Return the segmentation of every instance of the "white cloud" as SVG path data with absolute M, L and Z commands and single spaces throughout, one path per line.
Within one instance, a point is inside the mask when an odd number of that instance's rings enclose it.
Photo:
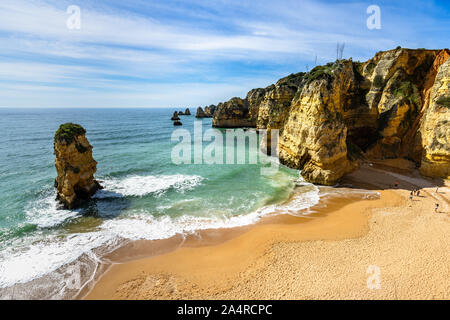
M 346 55 L 358 59 L 370 58 L 375 51 L 399 45 L 391 31 L 383 33 L 369 33 L 365 26 L 365 3 L 326 4 L 315 1 L 286 0 L 281 3 L 264 0 L 255 5 L 253 1 L 224 1 L 214 2 L 197 0 L 164 2 L 130 0 L 121 4 L 121 10 L 114 6 L 114 0 L 106 2 L 83 0 L 78 1 L 81 8 L 81 30 L 69 30 L 66 26 L 67 15 L 66 8 L 73 2 L 65 0 L 0 0 L 0 11 L 0 81 L 6 84 L 10 81 L 10 89 L 27 91 L 21 102 L 3 88 L 0 92 L 2 103 L 12 105 L 22 105 L 26 102 L 51 104 L 52 98 L 60 105 L 60 98 L 69 93 L 74 94 L 71 106 L 85 104 L 88 98 L 104 106 L 115 103 L 112 98 L 138 100 L 140 106 L 146 99 L 157 106 L 170 105 L 184 98 L 186 104 L 216 103 L 227 94 L 242 95 L 249 89 L 275 81 L 281 70 L 298 71 L 317 56 L 320 64 L 335 59 L 335 43 L 346 42 Z M 146 83 L 161 83 L 146 87 Z M 126 7 L 141 10 L 128 11 Z M 175 93 L 169 89 L 178 86 Z

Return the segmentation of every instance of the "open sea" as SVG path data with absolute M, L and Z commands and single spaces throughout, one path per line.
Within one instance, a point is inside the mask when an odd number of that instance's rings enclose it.
M 309 208 L 319 202 L 319 191 L 317 187 L 299 180 L 299 172 L 282 166 L 270 175 L 261 175 L 261 164 L 174 164 L 171 159 L 171 151 L 179 143 L 170 139 L 175 128 L 170 119 L 174 110 L 170 109 L 0 109 L 0 298 L 71 298 L 89 281 L 96 270 L 95 264 L 105 253 L 110 252 L 128 241 L 167 239 L 177 235 L 189 235 L 199 230 L 237 227 L 255 223 L 263 216 L 281 210 L 287 213 Z M 56 194 L 53 184 L 56 176 L 53 151 L 53 136 L 59 125 L 66 122 L 80 123 L 87 131 L 87 138 L 94 147 L 93 155 L 98 164 L 97 178 L 105 188 L 97 193 L 91 201 L 78 210 L 60 210 L 55 200 Z M 181 116 L 182 128 L 194 134 L 194 121 L 203 121 L 203 131 L 211 128 L 211 119 L 196 120 L 193 116 Z M 246 154 L 259 153 L 257 147 L 250 148 Z M 290 199 L 296 187 L 296 199 Z M 84 277 L 73 277 L 77 272 Z M 86 264 L 87 259 L 94 263 Z

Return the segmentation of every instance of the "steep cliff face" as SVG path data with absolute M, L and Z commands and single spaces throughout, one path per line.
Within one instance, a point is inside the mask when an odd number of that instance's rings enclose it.
M 93 159 L 91 146 L 85 135 L 85 129 L 78 125 L 69 123 L 60 126 L 55 135 L 54 144 L 55 164 L 57 172 L 57 177 L 55 181 L 55 186 L 57 190 L 57 198 L 63 204 L 65 208 L 72 209 L 80 205 L 82 201 L 90 198 L 101 186 L 94 178 L 97 162 Z
M 216 127 L 226 127 L 230 128 L 245 127 L 255 127 L 259 129 L 282 129 L 285 121 L 288 115 L 291 102 L 301 84 L 303 73 L 293 74 L 280 80 L 275 84 L 263 89 L 261 88 L 250 90 L 245 99 L 234 98 L 227 102 L 219 104 L 216 114 L 214 116 L 213 125 Z
M 302 169 L 302 175 L 309 181 L 325 185 L 334 184 L 340 177 L 354 168 L 351 162 L 347 157 L 347 129 L 344 116 L 344 108 L 349 98 L 347 93 L 353 91 L 356 83 L 353 71 L 353 63 L 349 62 L 341 62 L 328 66 L 329 70 L 311 70 L 319 73 L 316 78 L 309 79 L 299 96 L 292 102 L 292 107 L 279 142 L 279 156 L 282 163 L 294 168 Z
M 430 96 L 430 104 L 425 113 L 422 125 L 420 132 L 422 137 L 422 145 L 424 150 L 420 169 L 421 173 L 427 176 L 434 177 L 450 178 L 450 59 L 441 65 L 437 74 Z
M 217 109 L 214 115 L 212 123 L 213 127 L 232 128 L 247 127 L 254 127 L 254 122 L 250 114 L 250 106 L 248 100 L 235 97 L 229 101 L 224 103 L 220 103 L 217 107 Z
M 421 155 L 421 149 L 416 138 L 416 134 L 420 119 L 424 100 L 423 93 L 425 86 L 425 79 L 439 52 L 435 50 L 418 50 L 398 49 L 379 54 L 367 63 L 363 75 L 372 82 L 367 98 L 368 104 L 377 109 L 378 115 L 378 132 L 379 138 L 376 144 L 368 150 L 368 156 L 375 158 L 389 158 L 406 157 L 416 161 L 420 161 Z
M 292 100 L 300 87 L 303 79 L 304 73 L 299 73 L 297 74 L 293 74 L 280 80 L 275 84 L 266 88 L 264 91 L 264 96 L 259 105 L 258 114 L 256 125 L 258 129 L 277 129 L 282 130 L 285 122 L 288 117 Z
M 207 105 L 204 109 L 200 107 L 197 109 L 196 118 L 212 118 L 216 110 L 216 106 L 212 105 L 208 106 Z
M 250 128 L 251 127 L 256 127 L 258 119 L 260 106 L 264 99 L 266 94 L 266 90 L 261 88 L 257 88 L 252 90 L 247 93 L 246 100 L 248 101 L 249 107 L 249 117 L 251 124 Z
M 415 162 L 423 174 L 447 178 L 450 164 L 448 151 L 450 124 L 448 109 L 449 94 L 448 87 L 448 68 L 449 50 L 397 49 L 377 53 L 375 57 L 364 63 L 343 60 L 317 67 L 306 74 L 291 75 L 264 89 L 251 90 L 245 99 L 234 98 L 227 103 L 221 104 L 213 122 L 214 126 L 237 127 L 254 126 L 260 129 L 279 129 L 281 134 L 278 147 L 281 162 L 291 167 L 301 169 L 306 180 L 320 184 L 333 185 L 346 173 L 356 168 L 360 159 L 406 158 Z

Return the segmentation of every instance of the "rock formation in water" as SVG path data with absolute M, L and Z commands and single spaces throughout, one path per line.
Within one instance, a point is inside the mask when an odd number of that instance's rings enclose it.
M 216 110 L 216 106 L 212 105 L 208 106 L 207 106 L 203 109 L 202 107 L 198 107 L 196 115 L 196 118 L 211 118 L 213 117 Z
M 179 115 L 178 117 L 178 112 L 175 111 L 173 114 L 172 118 L 170 119 L 174 121 L 180 120 Z
M 196 114 L 196 118 L 205 118 L 206 116 L 206 115 L 203 109 L 201 108 L 203 107 L 198 107 L 197 110 Z
M 299 88 L 304 73 L 293 74 L 280 80 L 275 84 L 263 89 L 254 89 L 247 93 L 246 99 L 237 98 L 233 98 L 229 101 L 218 105 L 213 121 L 213 127 L 237 128 L 242 127 L 255 127 L 261 129 L 282 129 L 290 108 L 291 101 Z
M 360 158 L 372 159 L 405 158 L 414 161 L 424 175 L 435 177 L 449 178 L 450 157 L 449 70 L 450 50 L 398 49 L 377 53 L 375 57 L 364 63 L 342 60 L 316 67 L 308 73 L 293 74 L 264 89 L 251 90 L 245 99 L 233 98 L 227 102 L 219 104 L 213 120 L 213 126 L 230 128 L 247 127 L 281 131 L 278 146 L 281 162 L 293 168 L 301 169 L 303 177 L 310 182 L 328 185 L 334 184 L 345 174 L 357 168 Z
M 211 118 L 213 117 L 216 110 L 216 106 L 214 105 L 209 105 L 211 106 L 206 106 L 204 110 L 204 112 L 206 116 L 206 117 Z
M 174 121 L 173 125 L 174 123 L 174 126 L 182 126 L 182 125 L 181 121 L 177 121 L 179 120 L 175 121 Z
M 184 112 L 182 111 L 178 111 L 178 115 L 181 116 L 179 115 L 184 115 Z
M 191 113 L 189 109 L 190 108 L 186 108 L 185 113 L 184 111 L 184 115 L 189 116 L 191 115 Z
M 220 103 L 217 108 L 217 110 L 212 123 L 213 127 L 231 128 L 248 127 L 254 127 L 254 122 L 250 119 L 249 108 L 249 102 L 245 99 L 237 98 L 233 98 L 229 101 L 224 103 Z
M 83 200 L 87 200 L 101 188 L 100 184 L 94 179 L 97 162 L 93 159 L 92 152 L 93 148 L 85 136 L 86 132 L 84 128 L 79 125 L 70 123 L 67 123 L 60 126 L 55 135 L 54 140 L 54 153 L 56 157 L 55 162 L 57 173 L 57 177 L 55 181 L 55 186 L 57 190 L 57 198 L 63 205 L 66 209 L 73 209 L 79 206 Z

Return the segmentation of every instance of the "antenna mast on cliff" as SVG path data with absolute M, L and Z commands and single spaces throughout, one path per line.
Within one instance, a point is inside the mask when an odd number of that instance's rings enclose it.
M 340 44 L 338 41 L 336 48 L 336 60 L 339 61 L 337 60 L 342 60 L 343 56 L 344 49 L 345 47 L 345 43 Z

